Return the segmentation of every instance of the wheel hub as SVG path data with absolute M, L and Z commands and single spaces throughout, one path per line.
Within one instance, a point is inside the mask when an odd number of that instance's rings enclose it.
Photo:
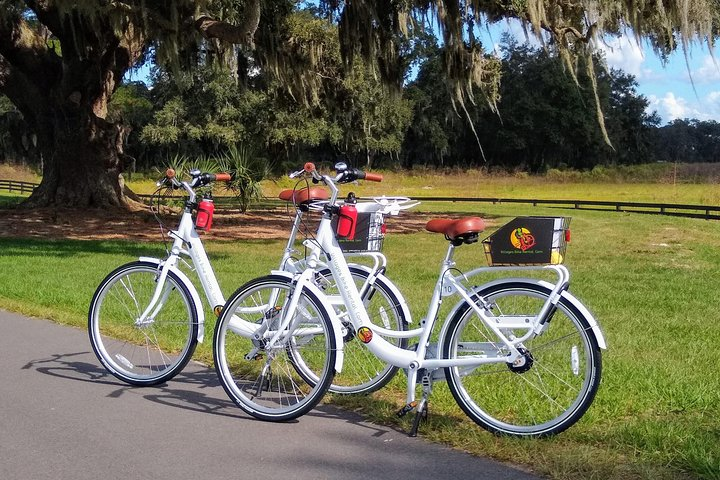
M 532 368 L 534 362 L 534 358 L 529 350 L 522 348 L 518 348 L 518 351 L 521 355 L 512 364 L 508 364 L 508 367 L 512 372 L 520 374 L 526 372 Z

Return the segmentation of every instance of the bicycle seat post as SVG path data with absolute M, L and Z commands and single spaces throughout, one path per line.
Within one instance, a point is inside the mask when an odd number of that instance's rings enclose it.
M 443 261 L 444 266 L 445 265 L 450 265 L 454 264 L 453 258 L 455 249 L 457 247 L 451 242 L 449 242 L 448 247 L 445 258 Z

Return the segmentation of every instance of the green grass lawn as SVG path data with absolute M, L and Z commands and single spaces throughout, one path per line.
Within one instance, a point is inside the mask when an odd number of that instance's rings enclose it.
M 437 384 L 431 399 L 429 422 L 421 425 L 420 435 L 458 448 L 526 466 L 551 478 L 639 479 L 720 478 L 720 369 L 716 354 L 720 341 L 720 328 L 715 308 L 720 288 L 720 222 L 649 215 L 555 209 L 516 205 L 463 204 L 433 204 L 420 207 L 432 211 L 453 208 L 484 217 L 498 225 L 517 215 L 572 215 L 572 240 L 565 260 L 572 273 L 571 291 L 586 304 L 602 325 L 609 347 L 603 358 L 603 380 L 593 406 L 578 424 L 555 438 L 540 440 L 521 440 L 493 437 L 471 422 L 455 405 L 445 384 Z M 85 328 L 87 311 L 94 289 L 107 273 L 120 264 L 142 256 L 163 256 L 162 245 L 112 241 L 55 241 L 35 239 L 0 239 L 0 307 Z M 391 221 L 384 251 L 389 258 L 389 275 L 409 300 L 416 323 L 426 306 L 446 244 L 440 236 L 423 233 L 404 235 L 393 234 Z M 284 245 L 281 241 L 252 241 L 236 242 L 207 241 L 207 249 L 226 296 L 239 285 L 276 267 Z M 369 397 L 334 397 L 330 401 L 362 412 L 372 420 L 409 429 L 411 418 L 398 419 L 394 414 L 404 400 L 404 377 L 401 373 L 387 388 Z M 460 247 L 457 256 L 459 269 L 486 264 L 480 245 Z M 207 341 L 195 352 L 198 360 L 210 361 L 212 354 Z
M 13 207 L 20 203 L 30 195 L 23 195 L 14 193 L 2 192 L 0 195 L 0 208 L 4 208 Z

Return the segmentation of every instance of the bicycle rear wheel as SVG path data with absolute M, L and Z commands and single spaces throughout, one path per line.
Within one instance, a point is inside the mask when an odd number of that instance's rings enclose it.
M 342 371 L 336 374 L 329 391 L 333 393 L 346 394 L 368 394 L 385 386 L 397 374 L 398 368 L 380 359 L 370 352 L 356 337 L 354 327 L 347 316 L 341 317 L 344 328 L 344 358 Z M 390 280 L 383 275 L 378 275 L 374 282 L 362 294 L 363 302 L 372 323 L 389 330 L 404 331 L 408 322 L 405 315 L 399 298 L 393 291 Z M 325 294 L 339 296 L 330 270 L 326 269 L 318 272 L 317 283 Z M 359 291 L 367 281 L 369 274 L 368 270 L 352 265 L 350 271 Z M 406 348 L 408 342 L 406 338 L 384 337 L 388 342 L 400 348 Z M 310 374 L 298 367 L 298 371 L 309 382 L 315 381 Z M 346 308 L 340 306 L 340 314 Z
M 464 412 L 477 423 L 493 433 L 506 435 L 538 437 L 560 433 L 578 421 L 589 407 L 593 400 L 600 382 L 601 370 L 601 353 L 587 319 L 569 302 L 562 297 L 545 333 L 521 344 L 525 359 L 524 366 L 512 366 L 507 363 L 482 365 L 470 368 L 454 367 L 445 369 L 450 391 Z M 507 355 L 507 350 L 493 333 L 474 312 L 469 304 L 464 304 L 450 321 L 447 335 L 443 343 L 443 358 L 456 358 L 468 355 Z M 551 291 L 534 283 L 515 282 L 492 286 L 478 292 L 490 304 L 495 315 L 536 316 Z M 504 335 L 511 336 L 513 332 L 505 330 Z
M 196 306 L 186 286 L 171 270 L 168 274 L 158 310 L 143 322 L 139 320 L 154 294 L 160 272 L 158 266 L 150 262 L 136 261 L 122 266 L 110 273 L 101 283 L 93 296 L 88 317 L 88 331 L 93 350 L 105 368 L 117 378 L 132 385 L 145 386 L 160 384 L 172 378 L 183 369 L 193 355 L 197 343 L 198 321 Z
M 245 412 L 259 419 L 273 421 L 287 421 L 303 415 L 312 409 L 322 398 L 332 381 L 335 371 L 336 347 L 334 332 L 329 313 L 313 292 L 304 289 L 300 294 L 298 305 L 294 312 L 288 312 L 288 306 L 295 290 L 293 282 L 285 276 L 270 275 L 250 281 L 235 292 L 226 303 L 215 329 L 213 350 L 216 370 L 221 383 L 229 397 Z M 247 333 L 233 327 L 233 323 L 241 320 L 260 325 L 257 339 Z M 289 329 L 283 330 L 281 340 L 270 346 L 269 341 L 287 315 L 292 315 Z M 303 370 L 310 372 L 317 381 L 309 384 L 298 372 L 296 366 L 299 358 Z

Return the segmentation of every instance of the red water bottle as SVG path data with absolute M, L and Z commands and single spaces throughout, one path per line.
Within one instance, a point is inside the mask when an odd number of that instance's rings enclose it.
M 355 205 L 356 201 L 354 194 L 350 193 L 345 201 L 345 204 L 339 208 L 337 228 L 336 232 L 338 237 L 341 237 L 350 240 L 354 240 L 357 220 L 357 210 Z
M 210 231 L 212 225 L 212 221 L 214 210 L 214 203 L 212 197 L 209 195 L 205 195 L 202 200 L 198 205 L 198 212 L 196 218 L 196 229 Z

